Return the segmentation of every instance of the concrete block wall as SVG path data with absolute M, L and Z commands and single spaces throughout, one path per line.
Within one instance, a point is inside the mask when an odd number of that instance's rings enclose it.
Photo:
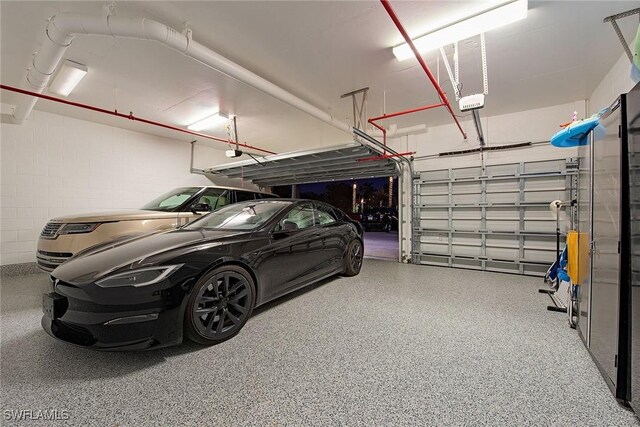
M 174 140 L 35 110 L 27 122 L 20 125 L 12 124 L 3 116 L 0 139 L 0 185 L 0 265 L 34 262 L 36 241 L 42 228 L 50 218 L 63 215 L 115 209 L 135 209 L 172 188 L 188 185 L 211 185 L 213 181 L 204 176 L 190 173 L 190 143 Z M 196 142 L 195 168 L 203 168 L 229 161 L 224 154 L 225 145 L 218 149 Z M 243 182 L 218 180 L 214 184 L 243 186 Z

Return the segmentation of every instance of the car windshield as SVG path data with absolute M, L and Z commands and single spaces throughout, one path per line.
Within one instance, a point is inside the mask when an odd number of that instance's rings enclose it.
M 142 209 L 146 210 L 163 211 L 171 211 L 180 206 L 195 194 L 202 189 L 199 187 L 186 187 L 175 189 L 162 195 L 143 206 Z
M 289 201 L 272 201 L 252 202 L 248 202 L 233 204 L 218 210 L 186 226 L 185 229 L 191 230 L 206 229 L 235 230 L 240 230 L 247 231 L 256 229 L 268 221 L 283 208 L 292 203 Z

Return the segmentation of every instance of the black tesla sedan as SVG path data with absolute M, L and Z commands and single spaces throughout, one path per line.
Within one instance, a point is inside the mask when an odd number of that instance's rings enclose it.
M 309 284 L 336 274 L 357 275 L 361 269 L 363 256 L 362 227 L 338 209 L 322 202 L 284 199 L 272 199 L 233 204 L 205 216 L 180 229 L 100 245 L 77 255 L 53 271 L 51 278 L 51 292 L 43 295 L 43 310 L 42 327 L 53 337 L 78 345 L 100 349 L 144 349 L 179 344 L 185 335 L 195 342 L 207 345 L 219 343 L 236 335 L 247 321 L 255 307 Z

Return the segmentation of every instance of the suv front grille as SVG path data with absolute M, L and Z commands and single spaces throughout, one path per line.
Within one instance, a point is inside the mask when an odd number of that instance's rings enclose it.
M 36 256 L 36 260 L 37 266 L 46 271 L 51 271 L 71 258 L 74 254 L 63 252 L 59 253 L 55 252 L 49 252 L 38 250 Z
M 61 227 L 63 223 L 50 222 L 46 224 L 41 233 L 42 238 L 55 238 L 58 231 Z

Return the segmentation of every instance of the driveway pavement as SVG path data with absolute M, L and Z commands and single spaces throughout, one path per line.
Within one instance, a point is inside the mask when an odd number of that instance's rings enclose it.
M 365 257 L 370 258 L 398 259 L 398 232 L 377 232 L 371 231 L 364 234 Z

